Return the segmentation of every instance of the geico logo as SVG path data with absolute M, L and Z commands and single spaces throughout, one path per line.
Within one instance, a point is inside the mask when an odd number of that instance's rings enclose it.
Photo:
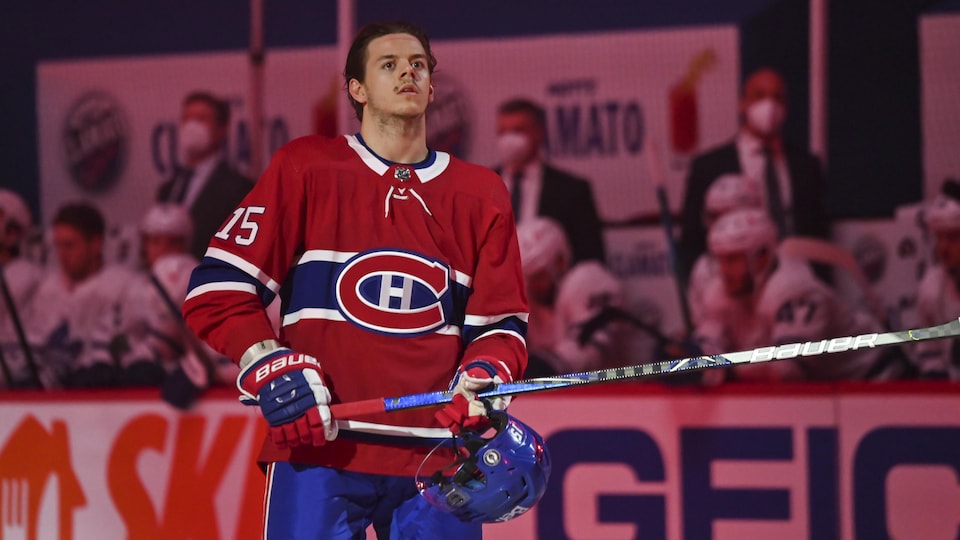
M 668 540 L 668 530 L 683 530 L 683 538 L 773 538 L 768 534 L 716 535 L 717 525 L 734 519 L 744 527 L 775 523 L 798 538 L 837 539 L 842 522 L 852 530 L 842 538 L 899 538 L 894 528 L 912 531 L 927 526 L 946 533 L 921 535 L 916 538 L 955 538 L 960 516 L 957 512 L 934 511 L 920 518 L 910 505 L 890 503 L 922 495 L 928 501 L 956 500 L 957 480 L 960 475 L 960 427 L 952 420 L 941 426 L 875 426 L 863 432 L 858 424 L 852 429 L 823 425 L 818 418 L 814 425 L 790 424 L 763 426 L 677 426 L 675 431 L 661 431 L 658 419 L 651 422 L 653 430 L 620 427 L 561 429 L 550 434 L 545 443 L 551 450 L 550 486 L 536 507 L 537 538 L 570 538 L 596 524 L 614 523 L 633 526 L 637 539 Z M 629 472 L 618 472 L 616 481 L 592 466 L 625 466 Z M 770 475 L 768 467 L 783 467 L 798 474 Z M 729 471 L 722 476 L 714 472 L 720 464 Z M 805 509 L 797 510 L 796 500 L 806 501 Z M 600 538 L 584 533 L 577 538 Z M 878 424 L 886 419 L 874 417 Z
M 311 356 L 300 353 L 295 353 L 282 356 L 258 368 L 256 372 L 256 381 L 260 381 L 271 374 L 284 371 L 295 366 L 303 364 L 312 364 L 319 367 L 318 361 Z

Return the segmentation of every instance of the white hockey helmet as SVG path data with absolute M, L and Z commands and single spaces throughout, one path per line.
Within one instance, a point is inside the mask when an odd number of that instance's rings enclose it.
M 764 248 L 775 249 L 778 237 L 776 227 L 765 210 L 758 208 L 746 208 L 732 211 L 722 216 L 710 227 L 708 235 L 708 243 L 709 251 L 715 255 L 741 252 L 754 253 Z
M 936 232 L 960 229 L 960 201 L 954 198 L 944 194 L 938 194 L 924 212 L 924 222 L 931 231 Z
M 149 208 L 142 220 L 140 226 L 141 233 L 149 235 L 166 235 L 187 238 L 192 238 L 193 228 L 192 220 L 186 208 L 182 205 L 174 203 L 157 203 Z
M 179 305 L 185 300 L 190 278 L 193 270 L 199 262 L 191 255 L 183 253 L 169 254 L 160 256 L 153 265 L 151 270 L 172 300 Z
M 758 183 L 740 174 L 730 173 L 721 176 L 711 183 L 706 193 L 705 198 L 704 210 L 710 218 L 714 219 L 732 210 L 739 208 L 759 208 L 762 204 L 762 197 Z
M 540 270 L 549 269 L 557 258 L 569 265 L 572 259 L 572 252 L 570 244 L 565 232 L 561 225 L 552 219 L 543 217 L 537 217 L 524 221 L 518 225 L 517 233 L 524 276 L 528 276 Z
M 0 232 L 5 231 L 9 223 L 15 223 L 25 230 L 31 229 L 32 225 L 31 213 L 25 202 L 16 192 L 6 189 L 0 188 Z
M 624 302 L 624 284 L 603 265 L 596 261 L 584 261 L 574 266 L 564 277 L 559 287 L 555 307 L 557 317 L 567 324 L 571 323 L 584 322 L 592 317 L 605 307 L 621 307 Z

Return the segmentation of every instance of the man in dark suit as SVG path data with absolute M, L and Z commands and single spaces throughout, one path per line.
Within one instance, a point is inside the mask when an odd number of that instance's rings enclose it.
M 177 140 L 179 169 L 174 176 L 161 184 L 156 195 L 157 201 L 179 203 L 187 207 L 194 224 L 193 235 L 190 244 L 190 253 L 199 259 L 203 257 L 210 239 L 253 186 L 252 181 L 229 166 L 223 157 L 223 145 L 226 138 L 230 119 L 230 111 L 228 103 L 207 92 L 197 91 L 189 94 L 183 100 Z
M 553 218 L 563 226 L 571 245 L 574 263 L 591 259 L 605 262 L 605 251 L 600 220 L 598 216 L 590 182 L 544 163 L 541 152 L 545 134 L 545 112 L 540 106 L 526 99 L 514 99 L 504 103 L 499 107 L 496 121 L 497 149 L 500 159 L 500 166 L 497 170 L 503 177 L 510 191 L 516 219 L 518 223 L 536 216 Z
M 745 82 L 739 105 L 741 127 L 733 141 L 708 151 L 693 160 L 688 175 L 683 210 L 679 254 L 684 275 L 688 276 L 696 259 L 706 249 L 706 229 L 703 218 L 705 195 L 712 182 L 724 174 L 739 173 L 760 185 L 764 203 L 777 225 L 780 236 L 799 235 L 825 238 L 829 233 L 829 225 L 825 216 L 823 200 L 823 176 L 820 160 L 805 149 L 790 146 L 782 137 L 781 128 L 786 117 L 786 88 L 782 77 L 773 69 L 763 68 L 752 73 Z

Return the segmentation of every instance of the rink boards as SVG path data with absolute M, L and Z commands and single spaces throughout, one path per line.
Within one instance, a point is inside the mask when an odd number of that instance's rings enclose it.
M 549 490 L 534 512 L 508 523 L 488 526 L 484 538 L 604 539 L 828 539 L 885 538 L 934 540 L 955 538 L 960 521 L 960 388 L 948 384 L 900 384 L 885 386 L 796 386 L 771 389 L 731 388 L 710 391 L 621 384 L 519 397 L 510 410 L 543 434 L 551 453 L 554 468 Z M 241 407 L 228 390 L 208 397 L 191 413 L 179 413 L 149 392 L 62 394 L 4 394 L 0 400 L 0 496 L 3 510 L 0 539 L 35 531 L 39 538 L 257 538 L 263 477 L 252 461 L 263 431 L 257 411 Z

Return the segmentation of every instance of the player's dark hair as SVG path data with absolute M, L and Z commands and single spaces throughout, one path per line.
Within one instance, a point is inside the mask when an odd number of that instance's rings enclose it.
M 53 225 L 64 225 L 72 227 L 78 230 L 85 238 L 90 239 L 96 237 L 104 237 L 105 233 L 105 221 L 100 211 L 95 207 L 86 203 L 69 203 L 59 208 L 53 219 Z
M 214 119 L 218 126 L 227 127 L 230 121 L 230 107 L 227 101 L 219 98 L 210 92 L 198 90 L 190 93 L 183 99 L 182 105 L 185 106 L 195 102 L 201 102 L 209 106 L 214 111 Z
M 544 108 L 531 100 L 524 98 L 514 98 L 501 104 L 498 109 L 498 114 L 503 114 L 524 113 L 530 115 L 542 130 L 546 128 L 546 114 Z
M 428 36 L 420 27 L 411 23 L 402 21 L 392 21 L 388 22 L 371 23 L 364 26 L 355 37 L 348 53 L 344 70 L 344 77 L 349 100 L 354 109 L 358 120 L 362 120 L 363 105 L 354 100 L 349 91 L 350 80 L 355 79 L 362 83 L 365 81 L 365 73 L 367 58 L 368 46 L 371 41 L 382 36 L 397 34 L 409 34 L 416 38 L 422 45 L 426 54 L 429 72 L 432 74 L 437 64 L 437 60 L 432 53 Z

